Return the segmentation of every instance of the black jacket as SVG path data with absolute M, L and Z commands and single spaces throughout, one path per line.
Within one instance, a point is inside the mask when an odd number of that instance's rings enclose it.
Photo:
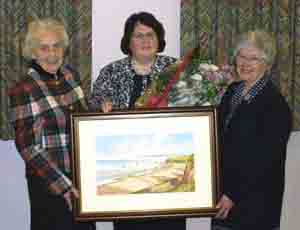
M 224 129 L 225 118 L 229 112 L 230 104 L 234 90 L 240 83 L 233 83 L 226 92 L 219 107 L 222 147 L 221 165 L 223 174 L 223 193 L 229 197 L 235 204 L 225 224 L 230 225 L 235 229 L 270 229 L 279 225 L 284 187 L 284 179 L 286 152 L 287 143 L 290 135 L 292 123 L 291 112 L 285 100 L 270 80 L 266 85 L 250 103 L 243 101 L 236 110 L 232 117 L 226 132 Z

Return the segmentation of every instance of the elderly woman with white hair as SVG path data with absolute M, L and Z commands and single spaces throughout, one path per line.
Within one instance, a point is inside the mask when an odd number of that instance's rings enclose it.
M 284 189 L 284 179 L 286 152 L 287 144 L 291 130 L 292 116 L 288 105 L 272 81 L 271 67 L 274 61 L 276 53 L 276 47 L 274 39 L 266 32 L 256 30 L 243 34 L 237 44 L 234 55 L 236 71 L 239 79 L 230 85 L 223 97 L 219 107 L 220 117 L 222 157 L 221 165 L 223 178 L 223 193 L 217 205 L 219 209 L 217 214 L 212 223 L 212 230 L 272 230 L 279 229 L 283 193 Z
M 69 113 L 74 110 L 84 110 L 87 106 L 84 95 L 81 89 L 79 76 L 68 66 L 63 64 L 65 52 L 70 42 L 64 26 L 61 22 L 50 18 L 46 18 L 34 21 L 29 24 L 24 46 L 24 56 L 28 59 L 30 64 L 26 76 L 9 91 L 11 112 L 10 120 L 15 130 L 15 144 L 26 165 L 26 175 L 29 193 L 31 216 L 31 230 L 56 230 L 61 229 L 68 230 L 95 230 L 95 223 L 78 223 L 73 219 L 71 199 L 78 196 L 78 192 L 71 182 L 70 153 L 70 128 Z

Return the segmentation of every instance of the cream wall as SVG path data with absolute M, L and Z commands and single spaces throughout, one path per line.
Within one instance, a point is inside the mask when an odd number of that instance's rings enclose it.
M 0 141 L 0 173 L 1 177 L 0 182 L 0 229 L 7 230 L 29 230 L 29 205 L 26 182 L 24 172 L 24 165 L 23 161 L 17 152 L 14 145 L 13 141 Z
M 286 182 L 284 198 L 282 218 L 281 219 L 281 226 L 282 226 L 281 230 L 299 229 L 300 211 L 299 213 L 300 203 L 300 185 L 299 181 L 300 169 L 300 132 L 293 132 L 288 145 L 288 150 L 286 166 Z

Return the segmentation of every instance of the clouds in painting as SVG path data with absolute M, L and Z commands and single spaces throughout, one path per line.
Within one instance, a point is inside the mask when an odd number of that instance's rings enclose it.
M 134 134 L 124 135 L 102 136 L 97 136 L 96 143 L 97 160 L 114 159 L 134 159 L 143 157 L 147 158 L 148 157 L 159 155 L 165 155 L 174 154 L 178 155 L 190 153 L 194 153 L 193 136 L 191 132 L 185 132 L 187 133 L 164 134 Z

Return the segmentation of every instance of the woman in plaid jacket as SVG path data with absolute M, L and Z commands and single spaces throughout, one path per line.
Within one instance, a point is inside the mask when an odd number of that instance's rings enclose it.
M 31 62 L 26 76 L 14 87 L 10 91 L 11 122 L 14 127 L 16 136 L 15 141 L 16 146 L 25 163 L 31 211 L 31 230 L 79 229 L 95 229 L 94 223 L 77 223 L 73 220 L 71 199 L 78 196 L 78 192 L 73 186 L 71 180 L 70 155 L 69 115 L 72 110 L 80 110 L 85 108 L 86 104 L 83 92 L 80 86 L 80 79 L 70 67 L 63 65 L 64 54 L 69 42 L 68 36 L 62 23 L 50 18 L 30 22 L 25 40 L 24 54 Z

